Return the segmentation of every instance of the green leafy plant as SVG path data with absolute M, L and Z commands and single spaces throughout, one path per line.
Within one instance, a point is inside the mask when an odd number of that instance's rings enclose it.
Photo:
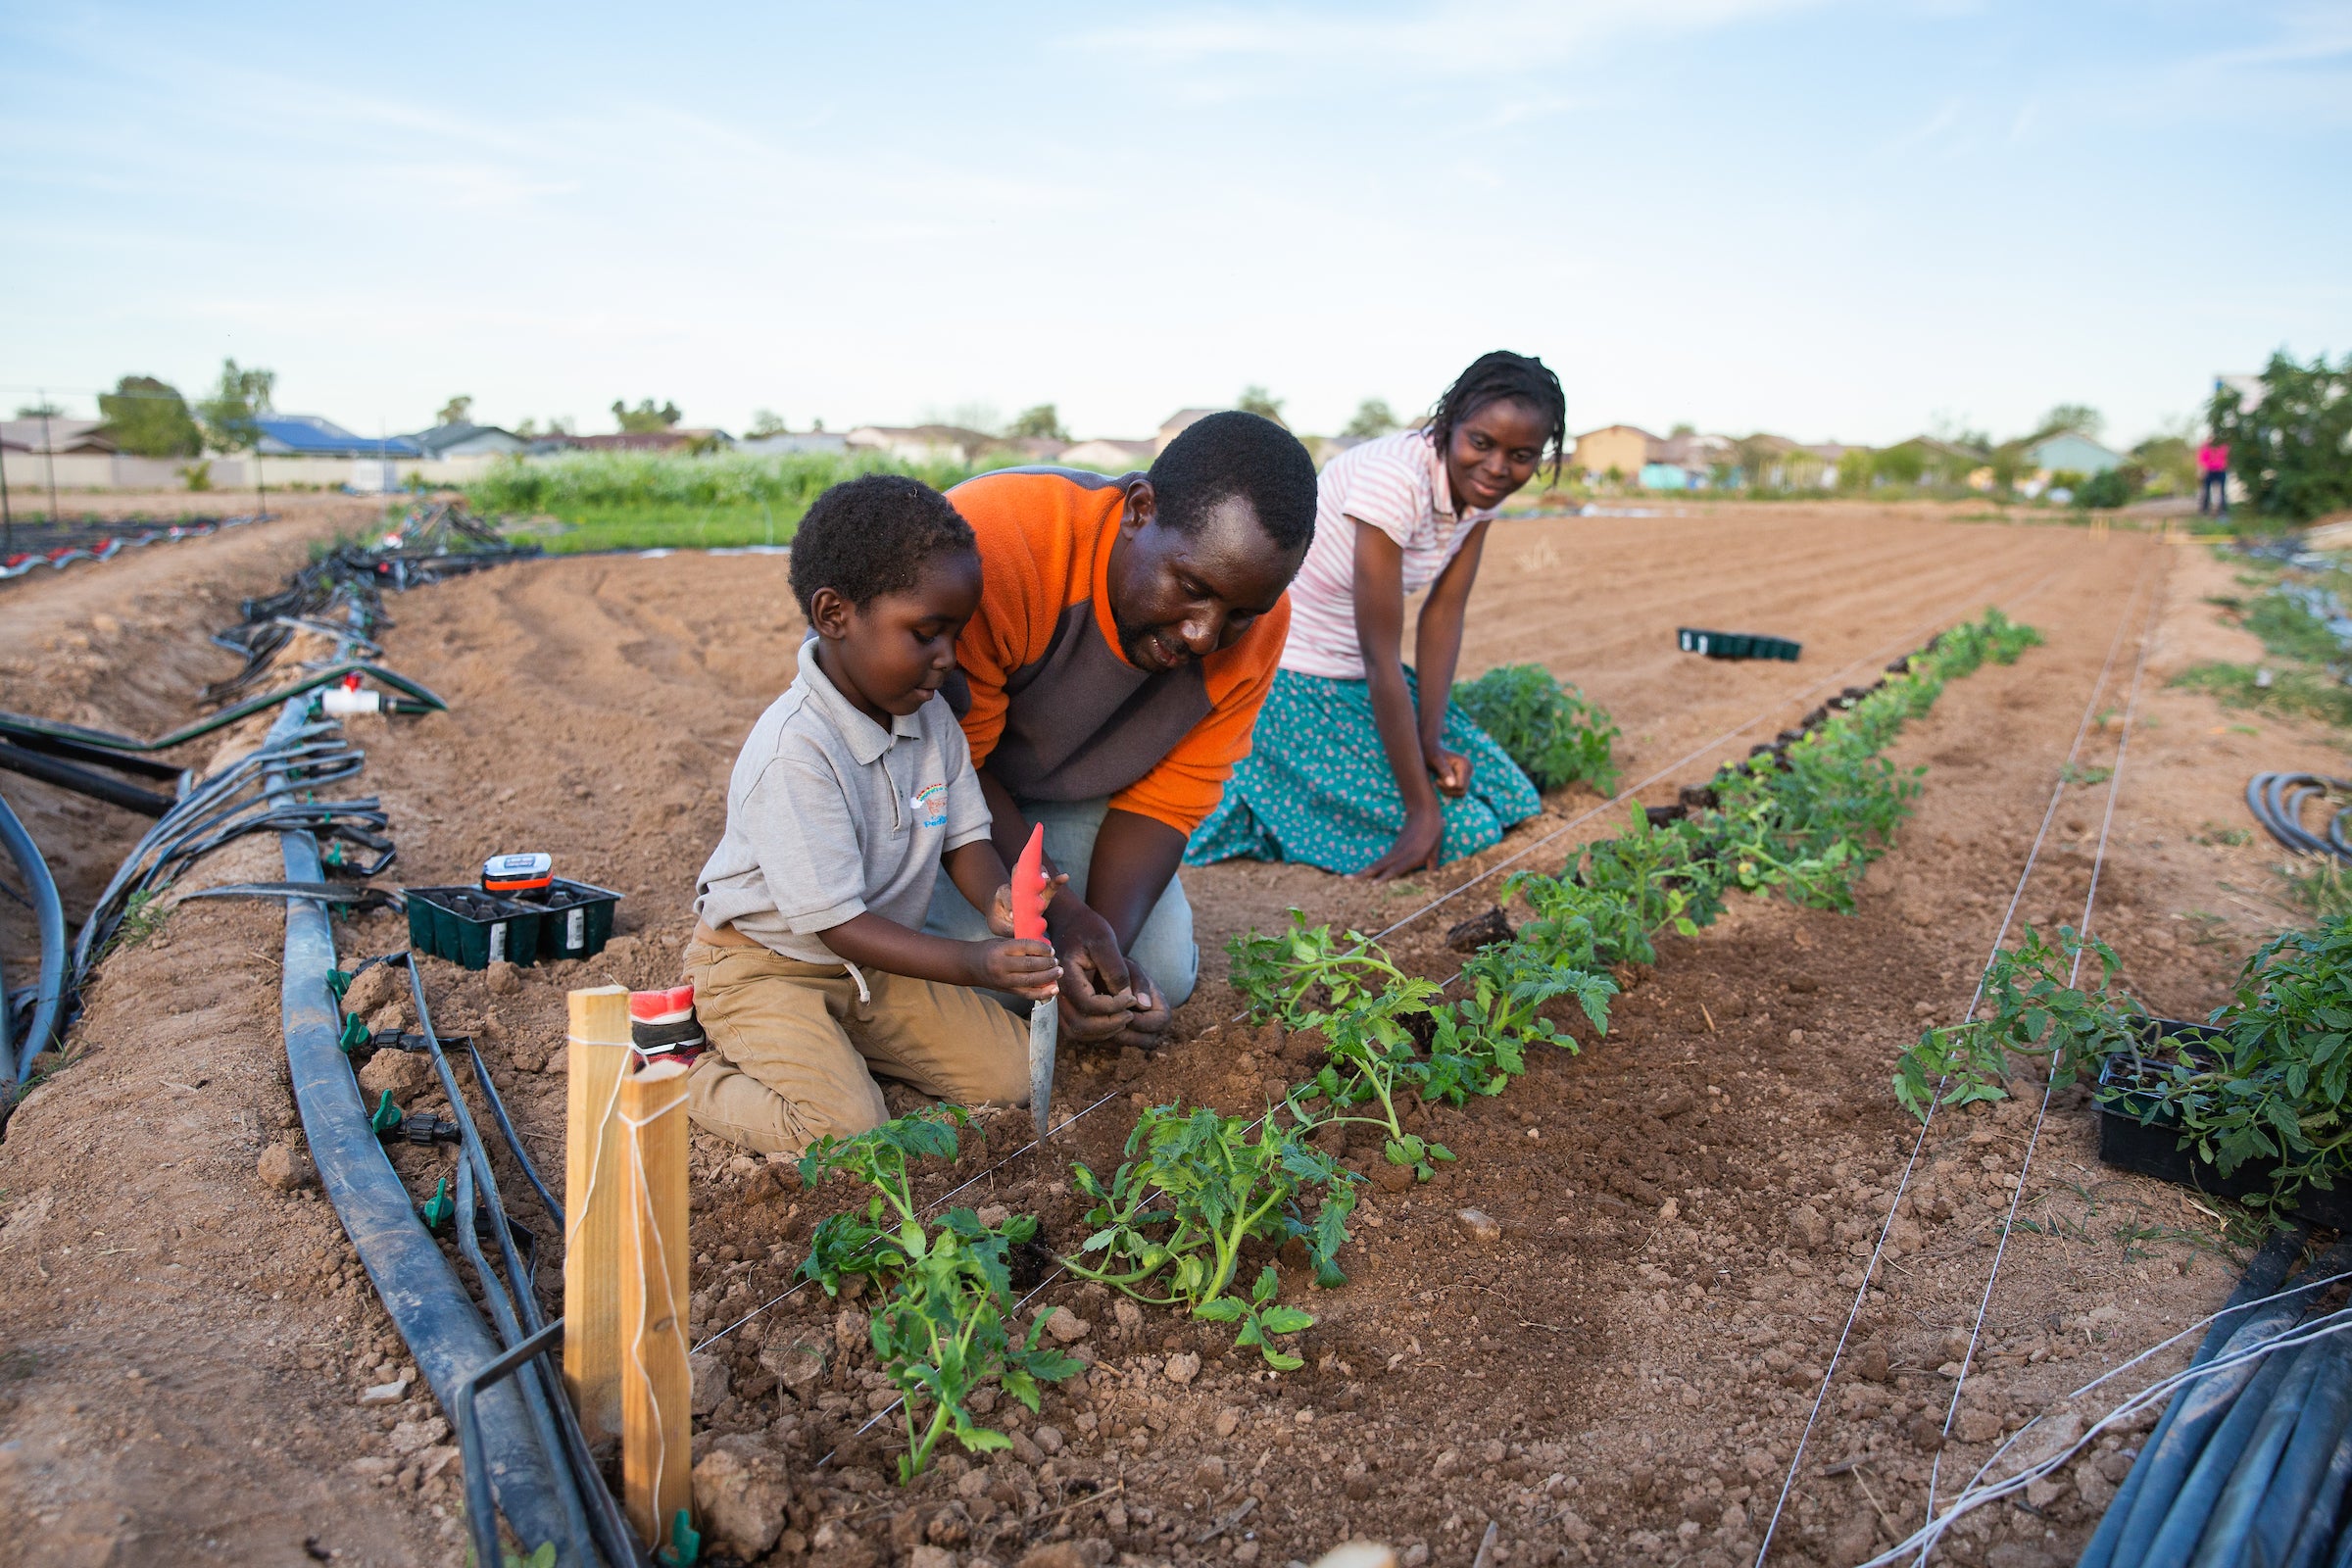
M 1272 1112 L 1250 1123 L 1206 1107 L 1164 1105 L 1146 1110 L 1127 1142 L 1127 1157 L 1107 1184 L 1082 1162 L 1072 1166 L 1075 1185 L 1094 1204 L 1085 1221 L 1093 1229 L 1074 1256 L 1061 1259 L 1072 1273 L 1106 1284 L 1152 1304 L 1178 1306 L 1204 1320 L 1245 1324 L 1237 1345 L 1255 1346 L 1269 1365 L 1287 1371 L 1301 1363 L 1264 1341 L 1264 1334 L 1292 1332 L 1313 1321 L 1305 1312 L 1267 1317 L 1268 1290 L 1245 1304 L 1228 1296 L 1248 1246 L 1300 1240 L 1322 1287 L 1344 1283 L 1336 1255 L 1348 1237 L 1344 1224 L 1354 1203 L 1352 1177 Z M 1319 1192 L 1321 1200 L 1311 1219 L 1304 1212 L 1304 1199 Z
M 1386 995 L 1364 998 L 1348 1008 L 1317 1016 L 1315 1023 L 1328 1040 L 1327 1060 L 1311 1080 L 1293 1089 L 1287 1107 L 1302 1122 L 1317 1126 L 1357 1124 L 1377 1127 L 1385 1133 L 1384 1155 L 1390 1163 L 1412 1169 L 1419 1180 L 1430 1180 L 1436 1163 L 1453 1160 L 1451 1151 L 1405 1129 L 1397 1101 L 1410 1091 L 1426 1102 L 1445 1099 L 1460 1104 L 1469 1091 L 1493 1093 L 1479 1064 L 1453 1048 L 1460 1042 L 1452 1013 L 1439 1013 L 1432 1004 L 1443 989 L 1431 981 L 1411 980 Z M 1422 1053 L 1404 1020 L 1422 1017 L 1431 1033 L 1431 1050 Z M 1305 1108 L 1319 1099 L 1326 1108 L 1318 1115 Z
M 1287 1027 L 1298 1027 L 1321 1009 L 1346 1007 L 1359 996 L 1374 994 L 1405 979 L 1401 972 L 1371 940 L 1351 930 L 1336 938 L 1329 926 L 1306 927 L 1301 911 L 1291 909 L 1291 931 L 1267 938 L 1247 931 L 1229 939 L 1230 982 L 1250 1003 L 1252 1016 L 1261 1021 L 1279 1018 Z
M 1084 1364 L 1042 1344 L 1047 1318 L 1041 1314 L 1019 1340 L 1007 1333 L 1005 1317 L 1012 1303 L 1004 1236 L 970 1222 L 944 1226 L 905 1264 L 905 1275 L 870 1320 L 870 1339 L 885 1374 L 899 1391 L 909 1450 L 897 1461 L 902 1486 L 923 1473 L 940 1439 L 951 1434 L 968 1451 L 979 1453 L 1009 1447 L 1007 1436 L 975 1423 L 967 1402 L 990 1380 L 1033 1412 L 1040 1408 L 1039 1384 L 1066 1379 Z
M 1557 790 L 1582 779 L 1603 795 L 1614 791 L 1617 775 L 1612 759 L 1612 743 L 1622 734 L 1607 712 L 1573 686 L 1565 686 L 1540 664 L 1501 665 L 1453 688 L 1452 700 L 1510 756 L 1541 791 Z
M 924 1108 L 849 1139 L 821 1137 L 806 1151 L 796 1166 L 803 1184 L 812 1189 L 831 1176 L 843 1173 L 876 1189 L 862 1217 L 848 1212 L 826 1216 L 812 1233 L 810 1253 L 798 1272 L 820 1283 L 829 1295 L 838 1295 L 843 1279 L 855 1273 L 877 1278 L 897 1273 L 921 1254 L 927 1233 L 916 1212 L 909 1182 L 911 1165 L 924 1157 L 954 1158 L 957 1146 L 957 1129 L 969 1119 L 959 1107 L 943 1105 Z M 1028 1233 L 1010 1238 L 1019 1241 L 1034 1233 L 1035 1219 L 1028 1219 Z
M 2193 1051 L 2179 1054 L 2158 1074 L 2162 1104 L 2142 1117 L 2177 1116 L 2184 1137 L 2227 1177 L 2247 1160 L 2276 1158 L 2279 1164 L 2270 1192 L 2247 1201 L 2282 1205 L 2306 1185 L 2330 1189 L 2352 1155 L 2352 916 L 2338 916 L 2311 929 L 2282 933 L 2263 945 L 2244 964 L 2231 1002 L 2209 1019 L 2224 1034 L 2207 1042 L 2211 1055 Z
M 2094 1075 L 2106 1056 L 2134 1049 L 2145 1031 L 2145 1008 L 2110 989 L 2119 961 L 2105 942 L 2084 939 L 2071 926 L 2061 926 L 2055 945 L 2028 925 L 2017 948 L 1996 955 L 1984 978 L 1989 1016 L 1929 1031 L 1899 1058 L 1893 1085 L 1897 1102 L 1924 1121 L 1933 1103 L 1955 1105 L 2006 1098 L 2012 1057 L 2032 1057 L 2043 1067 L 2054 1087 L 2065 1088 L 2086 1071 Z M 2068 979 L 2085 954 L 2096 957 L 2101 973 L 2095 990 L 2079 991 Z

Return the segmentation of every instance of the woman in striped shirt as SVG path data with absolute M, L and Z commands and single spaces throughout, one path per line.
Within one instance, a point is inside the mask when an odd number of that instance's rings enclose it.
M 1538 360 L 1500 351 L 1482 356 L 1447 389 L 1425 426 L 1359 444 L 1333 461 L 1320 474 L 1315 538 L 1289 594 L 1293 620 L 1279 668 L 1255 725 L 1251 754 L 1237 766 L 1219 806 L 1191 838 L 1186 858 L 1196 864 L 1237 857 L 1303 862 L 1385 880 L 1477 853 L 1541 807 L 1529 778 L 1449 699 L 1468 602 L 1489 522 L 1506 499 L 1525 485 L 1548 453 L 1556 470 L 1566 443 L 1564 398 L 1557 377 Z M 1425 588 L 1411 667 L 1403 659 L 1404 600 Z

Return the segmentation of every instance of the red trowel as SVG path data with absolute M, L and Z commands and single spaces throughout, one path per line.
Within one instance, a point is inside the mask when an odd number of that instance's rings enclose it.
M 1032 1109 L 1037 1138 L 1041 1143 L 1049 1136 L 1050 1099 L 1055 1064 L 1059 1005 L 1054 995 L 1034 1002 L 1030 1015 L 1029 1063 Z M 1043 865 L 1042 823 L 1036 825 L 1012 871 L 1010 885 L 1014 937 L 1022 939 L 1046 939 L 1045 897 L 1049 879 Z

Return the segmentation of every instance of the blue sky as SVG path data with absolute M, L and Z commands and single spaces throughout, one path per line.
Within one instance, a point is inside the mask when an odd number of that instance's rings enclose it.
M 414 428 L 460 391 L 491 421 L 567 416 L 602 430 L 614 397 L 675 399 L 692 421 L 740 428 L 758 407 L 835 427 L 1054 401 L 1078 434 L 1143 435 L 1177 406 L 1229 404 L 1246 383 L 1271 387 L 1299 428 L 1335 429 L 1362 396 L 1419 409 L 1476 353 L 1500 345 L 1540 354 L 1562 373 L 1576 428 L 1620 421 L 1879 442 L 1943 424 L 2014 432 L 2058 400 L 2093 403 L 2123 442 L 2196 411 L 2211 373 L 2352 347 L 2352 4 L 1802 3 L 1798 0 L 1460 0 L 1417 5 L 740 7 L 8 7 L 0 11 L 1 400 L 151 372 L 195 388 L 228 356 L 279 372 L 279 404 L 371 432 Z

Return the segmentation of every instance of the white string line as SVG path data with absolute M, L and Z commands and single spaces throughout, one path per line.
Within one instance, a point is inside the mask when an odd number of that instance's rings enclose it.
M 996 1163 L 931 1200 L 917 1212 L 926 1217 L 959 1193 L 994 1174 L 1024 1154 L 1040 1147 L 1039 1141 L 1033 1139 Z M 797 1295 L 813 1282 L 804 1279 L 765 1302 L 753 1308 L 734 1322 L 709 1336 L 693 1348 L 698 1353 L 757 1317 Z M 1063 1130 L 1120 1095 L 1114 1090 L 1070 1116 L 1049 1131 L 1049 1137 Z
M 599 1131 L 591 1152 L 591 1163 L 583 1193 L 570 1209 L 564 1240 L 565 1250 L 568 1255 L 593 1201 L 604 1144 L 602 1129 L 614 1116 L 622 1080 L 628 1075 L 629 1064 L 625 1056 L 619 1071 L 614 1074 L 611 1097 L 594 1122 Z M 569 1047 L 591 1045 L 611 1048 L 616 1042 L 592 1042 L 566 1034 L 566 1061 L 570 1061 Z M 635 1055 L 634 1045 L 620 1048 Z
M 642 1142 L 633 1137 L 626 1138 L 632 1171 L 642 1202 L 630 1204 L 630 1222 L 639 1258 L 644 1256 L 646 1232 L 652 1235 L 664 1298 L 662 1303 L 682 1357 L 692 1355 L 676 1305 L 673 1279 L 662 1227 L 653 1209 L 651 1184 L 644 1162 Z M 651 1494 L 658 1503 L 665 1462 L 667 1423 L 644 1350 L 646 1319 L 652 1314 L 642 1305 L 632 1329 L 629 1352 L 653 1409 L 657 1437 Z M 683 1110 L 687 1100 L 682 1091 L 671 1102 L 643 1119 L 631 1117 L 625 1110 L 614 1109 L 612 1117 L 631 1130 L 641 1131 L 668 1115 Z M 654 1532 L 658 1540 L 666 1522 L 656 1518 Z
M 1885 1568 L 1916 1550 L 1923 1561 L 1962 1514 L 2014 1494 L 2059 1470 L 2106 1431 L 2130 1421 L 2175 1396 L 2181 1389 L 2271 1356 L 2352 1331 L 2352 1312 L 2338 1311 L 2308 1324 L 2292 1327 L 2237 1351 L 2224 1354 L 2203 1365 L 2191 1367 L 2138 1391 L 2088 1427 L 2078 1439 L 2016 1474 L 1986 1487 L 1973 1487 L 1955 1496 L 1943 1516 L 1930 1516 L 1920 1529 L 1858 1567 Z
M 2107 797 L 2078 935 L 2081 942 L 2070 968 L 2069 988 L 2076 986 L 2088 944 L 2096 897 L 2126 765 L 2132 721 L 2148 659 L 2162 615 L 2165 597 L 2161 572 L 2142 632 L 2112 771 L 2107 782 Z M 1969 1341 L 1941 1429 L 1948 1438 L 1974 1356 L 2023 1199 L 2033 1159 L 2055 1086 L 2057 1062 L 2053 1058 L 2044 1074 L 2044 1089 L 2027 1144 Z M 1932 1461 L 1926 1512 L 1933 1517 L 1941 1457 L 1940 1446 Z
M 1945 627 L 1949 618 L 1940 615 L 1867 654 L 1837 667 L 1831 674 L 1803 688 L 1773 701 L 1743 722 L 1706 742 L 1567 822 L 1542 836 L 1506 858 L 1373 934 L 1370 940 L 1378 942 L 1595 817 L 1633 799 L 1642 790 L 1673 775 L 1691 762 L 1709 755 L 1782 710 L 1799 704 L 1856 670 L 1879 664 L 1888 651 L 1903 649 L 1922 630 Z M 1993 599 L 2008 597 L 2012 603 L 2022 603 L 2059 574 L 2062 566 L 2047 574 L 2040 583 L 2012 597 L 1993 589 Z M 1973 589 L 1964 600 L 1976 602 L 1982 591 Z
M 1754 1561 L 1758 1568 L 1765 1562 L 1822 1408 L 1886 1246 L 1899 1207 L 1938 1109 L 1944 1080 L 1939 1080 L 1893 1194 L 1854 1299 L 1810 1408 Z M 2059 765 L 2042 820 L 2031 844 L 2007 906 L 1995 932 L 1963 1019 L 1973 1016 L 2028 884 L 2064 793 L 2066 769 L 2080 753 L 2132 617 L 2132 603 L 2128 599 L 2067 754 Z

